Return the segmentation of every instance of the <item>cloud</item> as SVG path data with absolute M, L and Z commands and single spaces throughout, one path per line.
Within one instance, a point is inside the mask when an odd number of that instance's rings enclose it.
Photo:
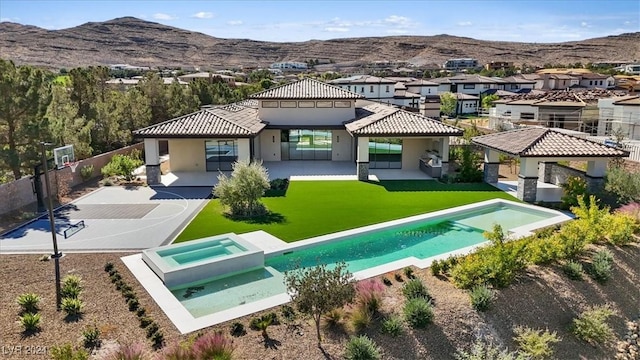
M 404 34 L 408 33 L 408 31 L 404 29 L 389 29 L 388 28 L 387 33 L 392 34 Z
M 14 17 L 15 18 L 7 17 L 2 17 L 1 19 L 0 17 L 0 22 L 17 22 L 21 19 L 20 18 Z
M 226 24 L 231 26 L 235 26 L 242 25 L 243 23 L 243 21 L 239 20 L 229 20 L 231 21 L 227 21 Z
M 390 24 L 394 25 L 394 26 L 403 28 L 410 27 L 413 23 L 409 18 L 402 16 L 394 15 L 392 15 L 384 19 L 384 22 Z
M 474 24 L 470 21 L 460 21 L 462 22 L 458 22 L 457 25 L 462 27 L 471 26 Z
M 348 27 L 326 27 L 325 26 L 324 31 L 331 32 L 346 32 L 350 31 L 350 28 Z
M 204 12 L 202 11 L 192 15 L 193 18 L 204 19 L 208 19 L 213 18 L 214 14 L 211 12 Z
M 162 13 L 154 13 L 152 17 L 157 20 L 173 20 L 178 18 L 176 17 L 168 14 Z
M 622 24 L 625 25 L 630 25 L 633 23 L 630 21 L 626 21 Z
M 583 27 L 588 27 L 589 25 L 588 23 L 583 21 L 584 22 L 582 22 L 579 24 Z

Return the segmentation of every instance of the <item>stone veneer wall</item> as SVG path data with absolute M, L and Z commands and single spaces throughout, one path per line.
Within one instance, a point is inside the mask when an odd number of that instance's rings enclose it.
M 550 183 L 558 186 L 565 183 L 569 177 L 579 177 L 588 182 L 588 178 L 584 171 L 579 170 L 555 163 L 546 163 L 545 166 L 540 166 L 539 173 L 539 179 L 542 181 L 547 181 Z

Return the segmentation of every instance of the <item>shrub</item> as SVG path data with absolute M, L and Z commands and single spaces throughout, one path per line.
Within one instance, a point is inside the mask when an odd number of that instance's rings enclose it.
M 154 348 L 160 348 L 162 345 L 164 341 L 164 336 L 162 332 L 158 330 L 158 331 L 155 332 L 149 337 L 153 344 Z
M 634 201 L 640 201 L 640 177 L 636 174 L 630 172 L 621 167 L 613 167 L 607 170 L 605 185 L 605 190 L 610 193 L 613 194 L 619 203 L 626 203 Z
M 231 326 L 230 333 L 232 336 L 237 337 L 242 336 L 246 334 L 246 331 L 243 324 L 238 322 L 234 322 Z
M 345 358 L 349 360 L 373 360 L 381 358 L 379 349 L 375 342 L 366 336 L 362 335 L 357 337 L 351 337 L 349 341 L 347 342 L 345 352 Z
M 145 328 L 146 333 L 146 337 L 149 338 L 151 338 L 154 333 L 158 332 L 159 328 L 158 324 L 154 322 L 152 322 L 146 326 L 146 330 Z
M 166 347 L 159 353 L 158 360 L 195 360 L 192 350 L 190 345 L 182 344 L 178 342 L 174 342 L 174 343 Z
M 404 307 L 404 311 L 405 319 L 410 326 L 414 328 L 423 328 L 433 321 L 433 311 L 431 303 L 423 298 L 419 297 L 417 298 L 412 298 L 407 300 Z
M 411 267 L 405 267 L 403 270 L 404 275 L 409 279 L 411 279 L 415 278 L 414 271 Z
M 550 332 L 547 330 L 536 330 L 526 327 L 519 326 L 514 329 L 515 336 L 514 340 L 518 345 L 521 351 L 532 359 L 539 360 L 551 358 L 554 351 L 550 346 L 561 341 L 556 332 Z
M 193 353 L 197 359 L 207 359 L 226 360 L 230 360 L 234 349 L 231 340 L 221 332 L 209 332 L 196 339 L 192 347 Z
M 281 309 L 281 312 L 282 316 L 286 321 L 291 322 L 295 320 L 296 319 L 296 315 L 295 311 L 291 306 L 287 305 L 283 305 Z
M 84 347 L 89 348 L 95 348 L 100 347 L 101 342 L 100 337 L 100 331 L 95 324 L 93 326 L 89 326 L 85 328 L 82 333 Z
M 426 287 L 421 280 L 416 278 L 410 280 L 405 283 L 402 289 L 403 294 L 407 300 L 415 298 L 423 298 L 429 301 L 431 298 L 428 291 Z
M 368 310 L 372 314 L 377 314 L 382 303 L 382 294 L 385 290 L 385 286 L 375 279 L 367 279 L 360 282 L 356 284 L 356 298 L 359 304 Z
M 607 323 L 607 319 L 615 313 L 606 305 L 604 306 L 597 306 L 583 312 L 572 321 L 571 331 L 576 337 L 593 345 L 603 344 L 615 338 L 615 335 L 612 328 Z
M 136 309 L 136 316 L 140 318 L 146 315 L 146 309 L 143 307 L 141 306 Z
M 120 281 L 122 280 L 122 276 L 118 273 L 117 272 L 110 275 L 110 280 L 115 284 Z
M 402 334 L 403 330 L 402 319 L 396 316 L 391 316 L 383 321 L 381 325 L 381 333 L 386 334 L 396 337 Z
M 634 220 L 635 218 L 636 222 L 640 224 L 640 202 L 634 202 L 627 204 L 620 207 L 617 211 L 619 213 L 625 214 L 631 216 Z
M 69 298 L 67 297 L 62 299 L 62 301 L 61 306 L 62 310 L 66 312 L 68 316 L 72 317 L 80 315 L 82 312 L 83 307 L 83 303 L 80 299 L 76 298 Z
M 529 360 L 526 355 L 508 351 L 508 349 L 503 349 L 498 346 L 491 343 L 484 343 L 480 341 L 476 341 L 469 351 L 458 349 L 455 355 L 455 359 L 460 360 Z
M 605 227 L 605 235 L 610 243 L 617 245 L 626 245 L 634 240 L 633 235 L 637 230 L 636 220 L 632 215 L 620 212 L 609 215 Z
M 383 284 L 387 286 L 391 286 L 392 285 L 392 281 L 386 277 L 383 277 L 382 280 Z
M 135 292 L 133 290 L 125 289 L 124 289 L 121 287 L 122 294 L 124 298 L 128 301 L 132 299 L 136 299 L 137 301 L 137 296 Z
M 220 199 L 220 204 L 229 208 L 230 215 L 234 217 L 252 217 L 261 216 L 266 213 L 266 209 L 260 201 L 266 190 L 270 188 L 267 171 L 262 165 L 262 162 L 237 161 L 233 165 L 233 171 L 230 177 L 221 173 L 218 177 L 218 181 L 213 190 L 213 194 Z
M 133 311 L 132 312 L 137 310 L 139 306 L 139 302 L 137 299 L 133 298 L 132 298 L 127 301 L 127 303 L 129 311 Z
M 106 355 L 103 359 L 108 360 L 145 360 L 149 358 L 149 355 L 144 344 L 140 343 L 135 343 L 131 344 L 120 344 Z
M 40 302 L 40 298 L 37 294 L 33 293 L 25 293 L 18 296 L 17 301 L 16 299 L 17 304 L 21 306 L 23 312 L 37 313 L 38 309 L 38 303 Z
M 39 330 L 40 328 L 40 324 L 41 316 L 40 314 L 27 312 L 21 316 L 20 317 L 20 322 L 23 327 L 25 332 L 35 332 Z
M 432 275 L 435 276 L 439 276 L 441 273 L 442 269 L 440 261 L 436 260 L 433 260 L 430 266 L 430 270 Z
M 140 323 L 140 327 L 145 328 L 146 328 L 153 323 L 153 321 L 150 317 L 146 316 L 143 316 L 139 318 Z
M 66 275 L 62 280 L 62 287 L 72 287 L 82 289 L 82 280 L 80 276 L 71 274 L 70 275 Z
M 484 285 L 478 285 L 471 289 L 469 294 L 470 296 L 472 307 L 478 311 L 485 311 L 489 309 L 494 298 L 494 294 L 492 290 L 488 286 Z
M 587 184 L 585 180 L 579 177 L 569 177 L 566 182 L 567 183 L 562 184 L 563 191 L 563 195 L 561 199 L 563 208 L 568 209 L 573 206 L 578 205 L 578 197 L 587 195 Z
M 356 332 L 362 331 L 370 326 L 373 320 L 373 314 L 366 308 L 362 307 L 358 307 L 352 312 L 351 317 L 351 321 L 352 325 Z
M 270 190 L 282 191 L 287 189 L 289 181 L 287 178 L 276 178 L 278 179 L 274 179 L 269 182 L 270 186 Z
M 42 255 L 39 259 L 40 260 L 38 261 L 45 262 L 50 260 L 50 256 L 45 254 L 46 255 Z
M 87 181 L 93 177 L 94 166 L 92 165 L 87 165 L 80 168 L 80 174 L 83 181 Z
M 401 274 L 400 273 L 396 273 L 395 272 L 394 277 L 397 282 L 403 282 L 403 279 Z
M 582 264 L 576 261 L 570 260 L 563 265 L 562 269 L 569 279 L 574 280 L 582 280 L 583 269 Z
M 51 348 L 50 355 L 53 360 L 86 360 L 89 358 L 89 354 L 83 349 L 79 349 L 75 350 L 71 344 L 67 343 L 67 344 L 60 346 L 54 346 Z
M 560 241 L 560 237 L 556 234 L 552 234 L 545 237 L 539 237 L 531 238 L 527 246 L 529 254 L 528 259 L 533 263 L 539 265 L 544 264 L 548 264 L 560 258 L 565 257 L 563 252 L 564 248 Z
M 109 163 L 104 166 L 101 170 L 101 173 L 106 177 L 119 176 L 123 177 L 126 181 L 130 181 L 134 179 L 133 171 L 137 168 L 143 164 L 139 157 L 132 153 L 133 154 L 127 155 L 121 154 L 117 154 L 112 157 Z
M 105 272 L 106 272 L 110 273 L 113 269 L 114 271 L 114 264 L 111 262 L 106 262 L 104 268 Z
M 598 251 L 593 255 L 590 269 L 590 273 L 594 280 L 603 283 L 607 281 L 612 275 L 613 270 L 612 266 L 613 262 L 613 254 L 608 249 L 604 249 Z
M 272 314 L 266 314 L 259 317 L 253 318 L 250 322 L 250 328 L 253 330 L 257 330 L 262 331 L 262 334 L 264 338 L 268 337 L 267 330 L 270 325 L 272 325 L 274 318 L 270 315 Z
M 340 324 L 341 321 L 344 317 L 344 312 L 342 308 L 337 308 L 332 310 L 331 310 L 325 314 L 323 318 L 327 328 L 337 328 Z

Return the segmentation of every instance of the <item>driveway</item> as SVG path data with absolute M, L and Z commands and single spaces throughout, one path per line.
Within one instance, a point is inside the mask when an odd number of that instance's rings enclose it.
M 138 250 L 157 246 L 170 242 L 177 234 L 197 213 L 211 193 L 211 187 L 182 187 L 178 188 L 164 187 L 103 187 L 55 211 L 57 241 L 59 249 L 63 251 L 99 251 Z M 0 237 L 0 253 L 37 252 L 52 252 L 53 246 L 48 217 L 44 216 Z M 83 220 L 85 228 L 77 228 L 77 233 L 69 229 Z M 68 238 L 65 238 L 65 229 L 67 233 Z

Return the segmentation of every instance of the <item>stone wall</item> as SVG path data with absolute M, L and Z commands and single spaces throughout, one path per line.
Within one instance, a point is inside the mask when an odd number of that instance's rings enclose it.
M 133 149 L 143 150 L 143 143 L 138 143 L 133 145 L 85 159 L 79 161 L 78 165 L 75 172 L 69 167 L 58 170 L 49 170 L 50 184 L 55 197 L 58 193 L 57 184 L 62 181 L 67 181 L 69 189 L 84 182 L 81 176 L 81 167 L 93 165 L 93 171 L 92 178 L 100 176 L 102 167 L 106 165 L 115 154 L 129 154 Z M 26 176 L 16 181 L 0 185 L 0 214 L 6 213 L 36 202 L 37 199 L 34 190 L 32 176 Z M 46 188 L 44 175 L 41 175 L 41 180 L 44 197 L 46 197 Z
M 547 181 L 550 183 L 558 186 L 562 184 L 566 183 L 567 179 L 571 177 L 579 177 L 583 179 L 583 180 L 587 180 L 586 172 L 579 170 L 555 163 L 547 163 L 543 167 L 541 162 L 539 169 L 539 176 L 540 181 Z

